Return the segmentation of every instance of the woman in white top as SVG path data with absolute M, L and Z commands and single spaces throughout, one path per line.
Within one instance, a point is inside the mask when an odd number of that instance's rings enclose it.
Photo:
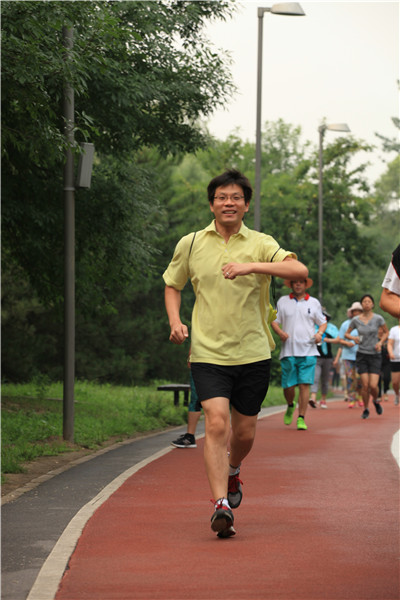
M 391 372 L 393 389 L 395 393 L 395 405 L 399 405 L 400 387 L 400 318 L 399 321 L 399 325 L 394 326 L 390 329 L 387 347 L 390 360 Z

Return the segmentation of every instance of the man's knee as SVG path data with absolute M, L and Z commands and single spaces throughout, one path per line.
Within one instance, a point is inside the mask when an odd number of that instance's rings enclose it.
M 257 417 L 245 417 L 232 420 L 232 435 L 234 439 L 241 443 L 246 443 L 250 442 L 254 440 L 256 430 Z
M 229 431 L 229 416 L 223 413 L 219 412 L 212 412 L 207 414 L 206 415 L 206 431 L 208 435 L 214 438 L 219 438 L 227 435 Z
M 241 428 L 237 429 L 232 429 L 232 436 L 237 442 L 242 443 L 248 443 L 253 441 L 255 436 L 255 429 L 253 428 Z

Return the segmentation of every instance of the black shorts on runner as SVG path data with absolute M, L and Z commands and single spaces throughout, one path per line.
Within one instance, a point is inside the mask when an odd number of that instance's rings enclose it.
M 390 363 L 391 371 L 392 372 L 400 372 L 400 362 L 394 361 Z
M 267 393 L 269 385 L 271 360 L 267 359 L 258 362 L 241 365 L 226 366 L 207 363 L 191 363 L 191 370 L 197 392 L 200 402 L 216 397 L 224 397 L 229 399 L 231 405 L 240 413 L 247 416 L 253 416 L 258 414 Z
M 357 352 L 356 357 L 356 370 L 360 375 L 364 373 L 379 374 L 381 373 L 381 369 L 382 359 L 381 354 L 368 354 Z

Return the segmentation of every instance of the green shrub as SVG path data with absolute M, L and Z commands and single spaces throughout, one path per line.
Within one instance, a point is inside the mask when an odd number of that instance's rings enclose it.
M 157 385 L 167 382 L 155 382 L 150 386 L 134 387 L 103 385 L 81 381 L 76 382 L 75 389 L 74 422 L 74 445 L 66 443 L 62 438 L 63 428 L 63 383 L 51 383 L 47 378 L 38 375 L 28 384 L 4 384 L 2 388 L 3 397 L 2 406 L 2 473 L 15 473 L 24 471 L 24 463 L 40 456 L 54 455 L 82 448 L 95 449 L 111 438 L 122 440 L 141 433 L 182 425 L 187 422 L 187 407 L 174 405 L 171 392 L 157 392 Z M 271 387 L 265 400 L 263 406 L 285 403 L 280 388 Z

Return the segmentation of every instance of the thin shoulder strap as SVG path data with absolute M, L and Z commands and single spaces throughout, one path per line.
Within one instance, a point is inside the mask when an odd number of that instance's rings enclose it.
M 272 262 L 274 258 L 277 253 L 281 248 L 280 245 L 272 257 L 270 261 L 271 262 Z
M 271 293 L 273 301 L 274 306 L 276 306 L 277 302 L 276 300 L 276 296 L 275 279 L 273 275 L 271 278 Z M 281 248 L 280 245 L 272 257 L 270 261 L 271 262 L 273 262 L 273 259 L 277 253 Z
M 188 258 L 189 258 L 191 253 L 194 242 L 196 235 L 197 232 L 194 232 L 194 233 L 190 247 L 189 252 Z

